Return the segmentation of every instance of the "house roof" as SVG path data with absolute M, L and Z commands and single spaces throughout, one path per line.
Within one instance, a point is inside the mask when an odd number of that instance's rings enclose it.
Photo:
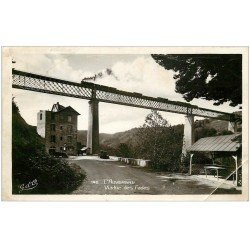
M 74 109 L 70 106 L 66 107 L 63 107 L 65 106 L 59 104 L 59 102 L 55 103 L 57 104 L 53 104 L 51 111 L 54 112 L 59 112 L 69 109 L 73 112 L 74 112 L 78 115 L 80 115 L 80 113 L 79 113 Z
M 70 110 L 78 115 L 80 115 L 80 113 L 79 113 L 74 109 L 70 106 L 63 108 L 60 110 L 56 112 L 61 112 L 69 109 Z
M 59 104 L 59 102 L 55 103 L 57 104 L 53 104 L 51 111 L 56 112 L 57 112 L 65 108 L 64 106 Z
M 219 136 L 212 137 L 208 137 L 202 138 L 200 139 L 191 146 L 188 150 L 189 151 L 212 152 L 236 152 L 240 147 L 241 145 L 242 144 L 234 140 L 236 137 L 240 135 L 240 133 L 235 133 L 235 134 Z

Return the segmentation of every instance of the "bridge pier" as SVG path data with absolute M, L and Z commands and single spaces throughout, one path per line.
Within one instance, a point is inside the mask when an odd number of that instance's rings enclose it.
M 191 146 L 193 145 L 194 141 L 194 116 L 192 115 L 188 115 L 186 116 L 185 116 L 184 133 L 183 141 L 182 154 L 185 155 L 187 154 L 187 149 Z
M 234 133 L 238 132 L 237 131 L 237 123 L 232 121 L 229 121 L 228 124 L 228 131 L 230 131 Z
M 87 142 L 87 147 L 90 148 L 90 154 L 97 154 L 99 151 L 99 107 L 98 100 L 94 99 L 89 101 L 89 112 L 88 123 Z
M 100 101 L 109 103 L 113 103 L 141 108 L 154 109 L 158 109 L 162 111 L 178 113 L 188 115 L 186 118 L 184 133 L 183 153 L 186 154 L 187 148 L 193 144 L 194 140 L 194 118 L 192 114 L 197 116 L 222 120 L 231 121 L 233 114 L 224 112 L 201 108 L 186 103 L 178 102 L 173 102 L 164 98 L 156 98 L 144 96 L 142 94 L 122 91 L 112 88 L 92 83 L 88 83 L 84 81 L 80 84 L 76 83 L 36 74 L 12 69 L 12 87 L 14 88 L 51 94 L 63 96 L 68 96 L 76 98 L 91 99 L 89 110 L 89 122 L 87 140 L 87 146 L 91 149 L 90 153 L 97 153 L 99 148 L 99 132 L 98 109 L 98 102 L 96 99 L 97 94 L 101 95 Z M 236 126 L 231 123 L 229 129 L 237 130 Z M 58 88 L 62 88 L 64 90 L 58 93 Z

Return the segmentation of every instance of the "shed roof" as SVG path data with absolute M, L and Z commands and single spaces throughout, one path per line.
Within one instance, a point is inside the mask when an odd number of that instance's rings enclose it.
M 188 150 L 188 151 L 192 151 L 211 152 L 236 152 L 240 147 L 241 145 L 242 144 L 234 140 L 236 137 L 240 135 L 240 133 L 235 133 L 235 134 L 219 136 L 212 137 L 208 137 L 202 138 L 200 139 L 191 146 Z

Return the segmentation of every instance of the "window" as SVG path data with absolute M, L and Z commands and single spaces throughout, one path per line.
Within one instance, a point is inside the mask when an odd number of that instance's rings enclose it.
M 68 125 L 67 129 L 68 127 L 68 132 L 71 133 L 72 131 L 72 125 Z
M 72 117 L 70 116 L 68 116 L 68 122 L 71 122 L 72 121 Z
M 63 139 L 62 135 L 60 138 L 61 142 Z
M 70 144 L 72 141 L 72 136 L 68 136 L 67 139 L 67 140 Z
M 63 130 L 63 126 L 61 124 L 60 126 L 60 130 Z
M 40 113 L 40 120 L 42 120 L 42 113 Z
M 52 142 L 56 142 L 56 136 L 55 135 L 51 135 L 51 139 L 50 137 L 51 141 Z
M 51 115 L 51 120 L 54 121 L 55 119 L 55 113 L 52 112 Z
M 51 131 L 55 131 L 55 124 L 51 124 Z

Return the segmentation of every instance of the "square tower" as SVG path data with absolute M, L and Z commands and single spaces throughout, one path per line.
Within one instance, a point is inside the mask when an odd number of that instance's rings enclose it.
M 51 111 L 40 110 L 37 115 L 37 132 L 41 137 L 45 138 L 45 148 L 47 153 L 53 154 L 58 152 L 63 153 L 70 155 L 77 155 L 77 120 L 79 113 L 70 106 L 66 107 L 62 106 L 58 102 L 53 105 Z

